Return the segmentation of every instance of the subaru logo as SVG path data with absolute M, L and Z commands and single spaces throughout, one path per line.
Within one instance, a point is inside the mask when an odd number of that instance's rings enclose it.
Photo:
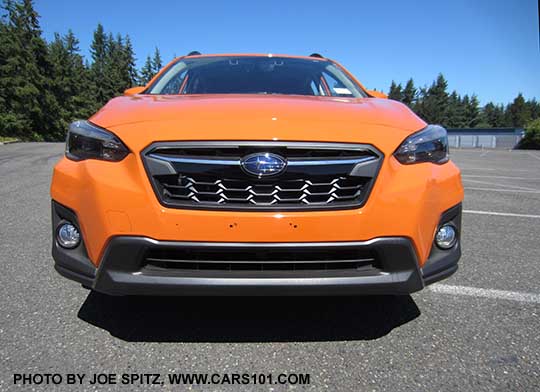
M 244 171 L 249 174 L 259 178 L 263 177 L 276 175 L 284 171 L 287 165 L 286 159 L 276 154 L 268 153 L 256 153 L 244 157 L 241 161 L 241 166 Z

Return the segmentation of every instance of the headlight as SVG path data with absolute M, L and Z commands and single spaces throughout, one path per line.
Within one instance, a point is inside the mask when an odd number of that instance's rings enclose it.
M 430 162 L 440 164 L 444 163 L 448 161 L 448 143 L 447 132 L 443 127 L 436 125 L 430 125 L 422 130 L 408 137 L 395 152 L 394 155 L 399 162 L 403 164 L 411 164 L 425 162 Z
M 128 149 L 115 135 L 108 131 L 98 127 L 87 121 L 77 121 L 70 124 L 66 142 L 66 157 L 73 160 L 79 161 L 87 159 L 95 159 L 109 161 L 120 161 L 126 157 L 129 153 Z

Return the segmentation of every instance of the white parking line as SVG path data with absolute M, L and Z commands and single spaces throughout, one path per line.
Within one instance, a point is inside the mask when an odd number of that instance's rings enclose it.
M 437 293 L 469 296 L 509 300 L 521 302 L 534 303 L 540 304 L 540 294 L 509 291 L 503 290 L 489 289 L 461 286 L 456 286 L 441 284 L 434 284 L 428 287 L 429 290 Z
M 504 192 L 525 193 L 540 193 L 540 191 L 534 190 L 528 190 L 508 189 L 487 188 L 477 187 L 465 187 L 466 190 L 474 190 L 485 191 L 500 192 Z
M 540 160 L 540 156 L 537 156 L 537 155 L 530 152 L 527 153 L 527 154 L 532 157 L 537 159 Z
M 495 212 L 490 211 L 468 210 L 463 210 L 463 213 L 476 214 L 485 215 L 506 216 L 514 217 L 533 218 L 540 218 L 540 215 L 522 214 L 513 213 Z
M 538 172 L 537 170 L 521 169 L 501 168 L 494 168 L 474 167 L 467 167 L 463 164 L 458 165 L 462 171 L 474 170 L 489 171 L 495 171 L 499 172 L 503 171 L 514 172 L 528 172 L 537 174 Z
M 478 180 L 469 179 L 467 178 L 463 178 L 462 181 L 465 182 L 475 183 L 476 184 L 489 185 L 506 188 L 511 188 L 523 190 L 534 191 L 538 191 L 538 189 L 513 185 L 496 183 Z
M 519 177 L 509 176 L 489 175 L 480 175 L 462 174 L 462 177 L 475 178 L 492 178 L 497 179 L 495 178 L 502 179 L 523 180 L 532 180 L 530 181 L 536 180 L 540 180 L 540 177 L 534 177 L 536 178 L 528 177 Z

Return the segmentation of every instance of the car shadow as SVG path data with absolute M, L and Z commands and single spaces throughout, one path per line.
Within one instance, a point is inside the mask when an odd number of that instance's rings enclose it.
M 80 319 L 107 331 L 112 335 L 126 341 L 147 342 L 281 342 L 367 340 L 379 338 L 389 333 L 393 329 L 413 320 L 419 316 L 420 312 L 411 296 L 323 297 L 114 297 L 91 291 L 77 314 Z

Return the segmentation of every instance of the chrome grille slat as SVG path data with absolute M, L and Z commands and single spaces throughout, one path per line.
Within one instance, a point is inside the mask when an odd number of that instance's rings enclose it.
M 281 180 L 268 184 L 257 184 L 242 188 L 229 188 L 226 183 L 235 183 L 232 179 L 217 180 L 213 182 L 198 180 L 196 176 L 184 177 L 180 175 L 178 182 L 189 181 L 190 186 L 181 186 L 164 183 L 163 186 L 169 197 L 189 199 L 199 203 L 213 203 L 218 196 L 225 199 L 221 202 L 248 203 L 256 205 L 273 205 L 281 203 L 296 203 L 324 205 L 330 203 L 334 200 L 340 200 L 353 199 L 361 195 L 362 185 L 340 187 L 339 182 L 345 180 L 345 176 L 326 182 L 313 182 L 304 179 L 300 180 L 296 179 L 291 181 Z M 351 194 L 336 194 L 337 191 L 355 191 Z M 292 189 L 288 182 L 293 182 L 296 186 Z M 215 187 L 215 190 L 208 189 L 209 186 Z M 314 200 L 321 197 L 325 200 Z M 320 189 L 325 186 L 328 190 Z M 204 185 L 204 189 L 197 186 Z M 185 195 L 186 190 L 191 192 Z M 211 196 L 210 200 L 207 196 Z

